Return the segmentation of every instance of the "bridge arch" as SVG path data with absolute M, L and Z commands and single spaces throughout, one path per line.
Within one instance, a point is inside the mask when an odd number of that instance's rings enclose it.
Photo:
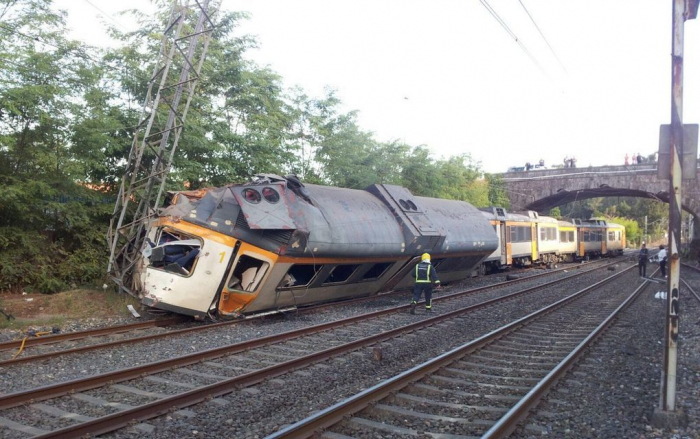
M 510 200 L 512 211 L 525 210 L 534 210 L 540 212 L 545 212 L 554 207 L 585 199 L 603 197 L 636 197 L 652 199 L 668 203 L 669 199 L 669 182 L 658 178 L 656 164 L 642 165 L 614 166 L 579 168 L 563 168 L 544 170 L 503 173 L 501 177 Z M 694 243 L 700 243 L 700 181 L 696 180 L 684 180 L 682 191 L 682 208 L 694 216 Z

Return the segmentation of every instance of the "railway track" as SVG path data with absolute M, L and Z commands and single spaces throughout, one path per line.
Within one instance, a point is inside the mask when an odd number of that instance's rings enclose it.
M 0 343 L 0 367 L 49 359 L 64 355 L 82 353 L 118 346 L 123 346 L 133 343 L 138 343 L 230 326 L 265 318 L 270 315 L 266 313 L 250 316 L 243 319 L 197 325 L 186 328 L 163 331 L 164 327 L 184 323 L 190 319 L 181 316 L 96 329 L 30 338 Z M 606 261 L 564 267 L 520 278 L 468 290 L 473 293 L 520 283 L 548 276 L 575 268 L 610 264 Z M 300 313 L 317 312 L 331 307 L 346 306 L 406 294 L 403 290 L 379 295 L 301 308 L 294 311 Z M 143 329 L 160 329 L 141 336 Z M 100 341 L 107 337 L 108 341 Z M 131 332 L 134 336 L 128 337 Z
M 699 301 L 700 303 L 700 296 L 688 283 L 685 279 L 681 278 L 681 282 L 687 289 L 695 299 Z M 683 263 L 682 266 L 689 269 L 692 272 L 699 277 L 700 277 L 700 269 L 691 265 Z
M 186 322 L 189 318 L 182 316 L 178 316 L 169 318 L 149 320 L 141 322 L 131 323 L 87 330 L 34 336 L 28 335 L 19 340 L 13 340 L 0 343 L 0 358 L 6 358 L 0 361 L 0 366 L 23 361 L 23 358 L 18 359 L 18 354 L 25 353 L 36 347 L 72 342 L 89 339 L 96 340 L 116 335 L 123 335 L 130 332 L 136 333 L 155 328 L 161 328 Z
M 601 274 L 594 269 L 588 272 L 582 270 L 572 276 L 480 302 L 474 303 L 472 290 L 436 298 L 435 302 L 454 302 L 453 310 L 417 321 L 406 313 L 407 306 L 396 307 L 268 337 L 257 339 L 131 368 L 15 393 L 0 396 L 0 425 L 15 432 L 43 437 L 77 437 L 111 431 L 138 420 L 146 419 L 228 393 L 235 389 L 248 386 L 331 357 L 367 346 L 452 319 L 457 322 L 467 314 L 482 308 L 497 308 L 507 301 L 525 301 L 527 295 L 580 276 Z M 125 394 L 145 402 L 136 406 L 123 403 Z M 471 304 L 459 302 L 471 297 Z M 619 276 L 624 273 L 617 273 L 610 278 Z
M 634 301 L 649 283 L 645 281 L 629 294 L 591 294 L 602 282 L 587 288 L 393 377 L 271 435 L 267 439 L 303 438 L 315 435 L 329 439 L 348 439 L 356 436 L 371 437 L 502 438 L 512 433 L 539 401 L 626 307 Z

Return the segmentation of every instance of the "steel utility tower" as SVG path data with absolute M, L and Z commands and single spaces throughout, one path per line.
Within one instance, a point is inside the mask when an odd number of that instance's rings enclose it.
M 162 44 L 149 82 L 140 122 L 135 132 L 131 149 L 107 236 L 110 247 L 110 256 L 108 271 L 121 290 L 137 296 L 133 275 L 150 226 L 150 221 L 158 209 L 175 152 L 184 126 L 187 113 L 201 70 L 214 26 L 210 13 L 210 0 L 174 0 L 167 25 L 162 35 Z

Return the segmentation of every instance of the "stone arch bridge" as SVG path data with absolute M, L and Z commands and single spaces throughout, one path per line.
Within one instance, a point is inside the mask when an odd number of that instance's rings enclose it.
M 669 181 L 658 179 L 656 163 L 646 165 L 611 166 L 580 168 L 561 168 L 545 170 L 533 170 L 500 174 L 511 202 L 511 211 L 532 210 L 544 213 L 554 207 L 577 201 L 591 198 L 620 196 L 649 198 L 669 203 Z M 700 179 L 684 180 L 682 191 L 682 203 L 685 210 L 693 215 L 694 229 L 694 244 L 700 243 L 700 222 L 697 218 L 700 214 Z

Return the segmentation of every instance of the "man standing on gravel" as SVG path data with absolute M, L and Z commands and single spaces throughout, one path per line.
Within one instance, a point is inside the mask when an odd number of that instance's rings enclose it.
M 432 310 L 432 304 L 431 300 L 432 296 L 432 285 L 433 281 L 436 285 L 440 286 L 440 281 L 437 277 L 436 269 L 431 265 L 430 256 L 428 253 L 424 253 L 421 258 L 421 262 L 415 266 L 415 284 L 413 294 L 413 299 L 411 303 L 410 312 L 411 314 L 415 314 L 415 309 L 417 304 L 420 299 L 423 292 L 425 292 L 425 303 L 426 311 L 431 312 Z
M 646 267 L 648 260 L 648 250 L 645 243 L 643 243 L 638 256 L 639 260 L 639 273 L 640 277 L 646 277 Z

